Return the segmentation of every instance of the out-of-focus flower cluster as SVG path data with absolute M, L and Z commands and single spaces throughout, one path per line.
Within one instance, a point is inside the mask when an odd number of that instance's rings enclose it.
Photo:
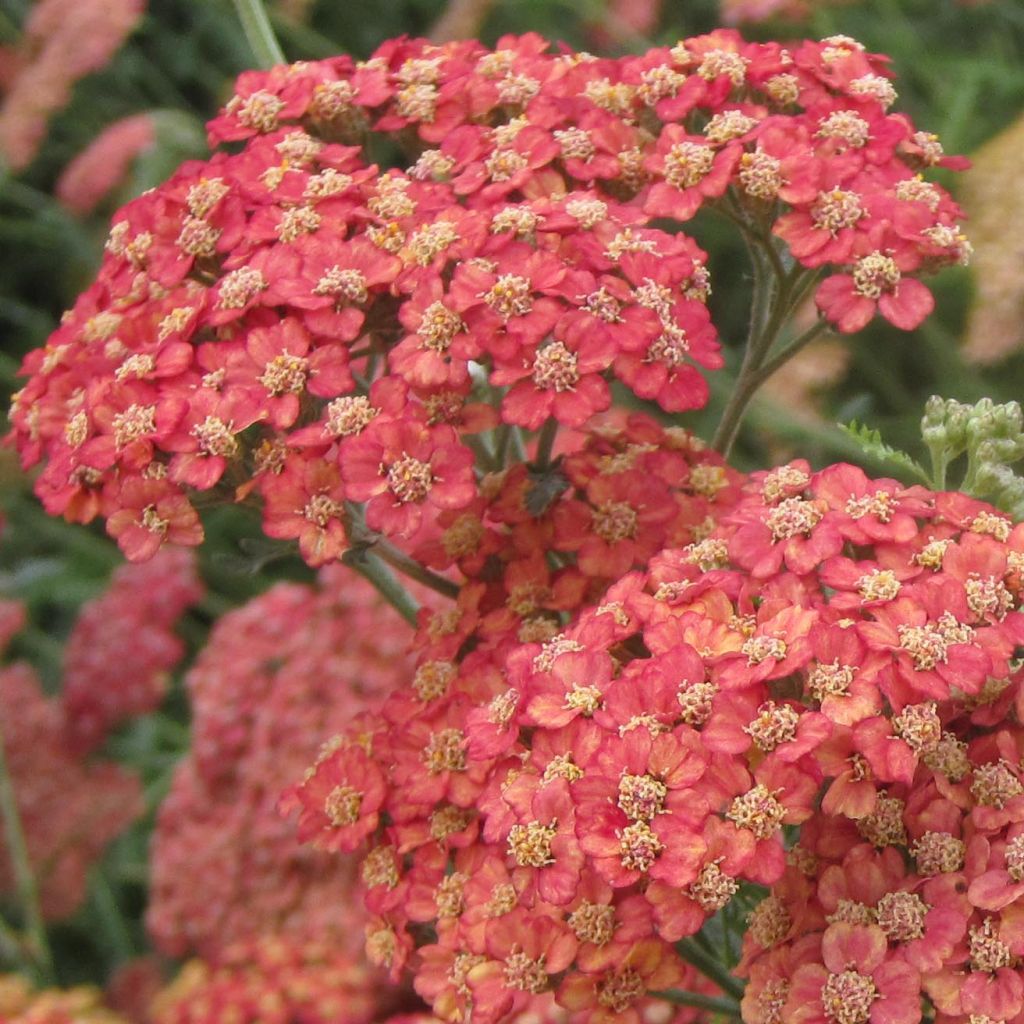
M 437 543 L 440 519 L 473 510 L 487 493 L 478 473 L 500 466 L 511 428 L 581 428 L 610 406 L 612 381 L 671 412 L 701 407 L 709 392 L 700 371 L 722 365 L 706 304 L 709 284 L 704 252 L 676 228 L 710 203 L 732 217 L 762 246 L 782 239 L 800 267 L 828 273 L 817 291 L 817 307 L 842 333 L 860 330 L 877 311 L 901 328 L 917 326 L 933 303 L 918 274 L 967 257 L 956 203 L 921 174 L 931 166 L 961 166 L 904 115 L 888 112 L 896 96 L 885 61 L 844 36 L 785 49 L 724 30 L 619 60 L 550 52 L 538 36 L 506 37 L 493 52 L 473 42 L 396 41 L 358 64 L 345 57 L 244 74 L 209 136 L 233 149 L 185 166 L 166 184 L 130 203 L 115 219 L 101 273 L 44 348 L 29 355 L 11 419 L 25 465 L 47 462 L 36 487 L 48 510 L 82 522 L 101 514 L 130 559 L 146 559 L 165 541 L 195 545 L 203 536 L 195 504 L 260 498 L 266 534 L 296 541 L 311 565 L 331 561 L 347 546 L 352 504 L 364 504 L 368 528 L 411 544 Z M 367 161 L 383 150 L 406 168 L 383 170 Z
M 308 1024 L 367 1024 L 374 1019 L 380 996 L 379 979 L 373 969 L 330 941 L 318 944 L 268 936 L 259 940 L 239 941 L 228 945 L 205 960 L 193 960 L 187 963 L 172 983 L 155 998 L 151 1018 L 154 1024 L 212 1024 L 227 1020 L 239 1024 L 289 1024 L 295 1020 Z M 340 913 L 342 906 L 335 903 L 333 909 Z
M 119 567 L 104 594 L 83 606 L 66 646 L 61 691 L 66 737 L 71 751 L 85 754 L 103 743 L 111 729 L 131 718 L 156 710 L 165 695 L 170 671 L 183 658 L 184 646 L 173 627 L 184 611 L 202 598 L 202 589 L 190 551 L 167 548 L 148 563 Z
M 103 1005 L 101 992 L 89 985 L 66 990 L 50 989 L 35 991 L 23 977 L 16 975 L 0 975 L 0 1023 L 5 1024 L 128 1024 L 127 1020 Z
M 0 153 L 11 168 L 21 170 L 31 162 L 43 142 L 50 118 L 68 103 L 72 88 L 81 78 L 105 66 L 139 21 L 145 8 L 145 0 L 35 0 L 25 22 L 23 36 L 16 47 L 6 48 L 2 54 L 4 93 L 0 109 Z
M 55 192 L 62 204 L 76 214 L 83 215 L 92 212 L 109 193 L 125 179 L 133 162 L 139 155 L 152 147 L 156 141 L 156 121 L 152 114 L 144 113 L 123 118 L 110 125 L 67 165 L 56 184 Z
M 301 807 L 300 834 L 327 850 L 362 850 L 369 956 L 397 974 L 411 966 L 417 991 L 443 1020 L 498 1021 L 543 996 L 594 1021 L 640 1021 L 658 990 L 692 984 L 674 945 L 732 902 L 770 888 L 749 918 L 741 971 L 752 978 L 742 1005 L 747 1023 L 918 1024 L 923 999 L 945 1021 L 1014 1020 L 1024 1009 L 1019 895 L 1024 891 L 1018 836 L 1024 814 L 1020 729 L 1024 529 L 980 501 L 867 477 L 853 466 L 837 465 L 813 474 L 799 461 L 751 478 L 717 510 L 718 526 L 685 546 L 656 553 L 645 571 L 627 573 L 598 599 L 526 637 L 509 595 L 495 613 L 487 608 L 501 596 L 493 583 L 469 582 L 455 612 L 421 613 L 417 667 L 409 683 L 340 743 L 329 746 L 286 803 Z M 787 827 L 800 825 L 797 845 L 785 841 Z
M 19 663 L 0 668 L 0 723 L 6 766 L 15 794 L 27 848 L 39 883 L 41 912 L 51 920 L 71 915 L 84 899 L 87 872 L 109 842 L 141 812 L 141 793 L 137 778 L 113 762 L 84 760 L 72 752 L 66 739 L 64 711 L 57 699 L 46 698 L 31 667 Z M 0 833 L 0 893 L 11 894 L 15 889 L 15 877 L 5 838 Z
M 302 772 L 325 741 L 382 700 L 412 669 L 405 652 L 407 628 L 366 583 L 341 568 L 323 570 L 318 588 L 284 583 L 220 619 L 186 680 L 193 711 L 193 735 L 189 753 L 177 767 L 171 789 L 161 806 L 151 853 L 151 894 L 147 924 L 158 949 L 174 957 L 194 952 L 212 958 L 232 944 L 263 936 L 329 943 L 337 955 L 352 958 L 361 945 L 362 913 L 349 897 L 354 872 L 347 864 L 296 843 L 294 824 L 279 817 L 275 808 L 284 783 Z
M 27 664 L 18 663 L 0 668 L 0 721 L 5 757 L 30 858 L 40 886 L 41 908 L 47 918 L 60 919 L 73 913 L 85 896 L 87 873 L 107 844 L 142 812 L 142 799 L 138 779 L 114 762 L 89 757 L 113 727 L 154 709 L 163 695 L 166 674 L 183 656 L 182 644 L 172 630 L 176 619 L 201 594 L 191 551 L 166 550 L 145 565 L 125 566 L 116 572 L 107 591 L 83 607 L 68 644 L 61 689 L 56 697 L 45 696 L 39 680 Z M 24 624 L 24 610 L 16 601 L 1 601 L 0 606 L 0 655 Z M 0 892 L 12 892 L 16 881 L 4 838 L 0 833 Z

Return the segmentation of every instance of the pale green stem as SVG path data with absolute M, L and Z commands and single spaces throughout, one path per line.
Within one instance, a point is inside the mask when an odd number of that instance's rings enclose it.
M 724 965 L 690 938 L 685 938 L 675 944 L 675 948 L 682 957 L 715 983 L 737 1002 L 742 997 L 745 987 L 742 981 L 732 976 Z
M 286 59 L 276 38 L 262 0 L 234 0 L 236 11 L 247 39 L 259 66 L 266 70 L 276 65 L 286 63 Z
M 649 995 L 676 1005 L 692 1007 L 703 1009 L 722 1015 L 735 1018 L 740 1016 L 739 1005 L 733 1000 L 721 997 L 710 996 L 685 990 L 674 989 L 659 991 L 651 991 Z
M 457 583 L 432 571 L 393 544 L 382 535 L 366 526 L 361 506 L 353 502 L 346 502 L 346 533 L 352 548 L 342 560 L 351 565 L 362 554 L 371 554 L 407 577 L 413 579 L 444 596 L 453 599 L 457 597 L 460 589 Z M 411 603 L 412 598 L 406 595 Z
M 342 556 L 342 562 L 352 568 L 370 582 L 381 595 L 405 620 L 408 624 L 415 627 L 417 623 L 418 605 L 383 562 L 369 551 L 356 549 L 351 549 Z
M 428 587 L 443 596 L 454 599 L 458 596 L 460 589 L 457 583 L 432 571 L 378 534 L 370 543 L 369 548 L 383 561 L 402 574 Z
M 131 959 L 135 952 L 134 945 L 116 896 L 108 879 L 101 869 L 96 869 L 93 873 L 91 881 L 92 898 L 98 922 L 104 933 L 108 943 L 118 962 L 122 963 Z
M 17 898 L 21 911 L 27 944 L 31 952 L 39 979 L 46 985 L 54 981 L 53 961 L 40 906 L 38 883 L 33 870 L 6 756 L 3 729 L 0 727 L 0 814 L 3 820 L 7 851 L 13 870 Z
M 756 242 L 749 245 L 755 269 L 755 286 L 750 325 L 745 354 L 734 388 L 712 440 L 712 446 L 727 457 L 737 437 L 743 418 L 751 399 L 762 383 L 799 349 L 809 342 L 817 332 L 801 335 L 790 345 L 776 352 L 776 356 L 769 357 L 788 318 L 804 297 L 816 278 L 816 272 L 807 272 L 797 265 L 781 279 L 773 268 L 771 275 L 771 285 L 765 283 L 766 269 L 764 256 L 759 253 Z

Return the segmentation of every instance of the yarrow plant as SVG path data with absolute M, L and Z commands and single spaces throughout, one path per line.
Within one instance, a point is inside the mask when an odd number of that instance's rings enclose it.
M 117 214 L 99 276 L 44 347 L 27 358 L 11 434 L 47 510 L 82 523 L 101 516 L 129 559 L 145 562 L 165 545 L 199 545 L 205 506 L 232 502 L 258 510 L 265 536 L 288 544 L 320 574 L 320 591 L 281 587 L 220 623 L 190 677 L 196 740 L 160 816 L 150 928 L 164 950 L 202 956 L 158 1002 L 158 1021 L 258 1020 L 253 1004 L 291 1005 L 296 1019 L 473 1021 L 688 1022 L 708 1014 L 778 1024 L 992 1024 L 1024 1015 L 1022 696 L 1024 533 L 1007 515 L 967 494 L 873 478 L 845 463 L 814 470 L 803 460 L 745 475 L 726 462 L 752 394 L 784 362 L 822 332 L 855 334 L 877 316 L 910 331 L 934 306 L 924 275 L 969 258 L 957 203 L 926 172 L 966 165 L 899 112 L 887 60 L 843 36 L 785 47 L 724 30 L 614 61 L 562 50 L 530 35 L 481 44 L 394 40 L 360 63 L 345 57 L 246 73 L 208 132 L 218 150 Z M 735 382 L 710 445 L 676 423 L 676 414 L 704 407 L 723 358 L 707 304 L 714 270 L 687 225 L 708 210 L 739 230 L 752 258 L 750 326 Z M 407 659 L 379 675 L 350 633 L 391 628 L 359 621 L 338 562 L 361 573 L 410 623 Z M 974 450 L 952 407 L 931 410 L 936 467 Z M 184 864 L 221 840 L 216 895 L 180 886 Z M 322 900 L 334 884 L 359 895 L 362 910 Z M 307 847 L 287 863 L 284 819 Z M 790 324 L 810 298 L 818 315 L 802 333 Z M 364 933 L 366 963 L 345 945 L 355 925 Z M 1017 450 L 1001 420 L 985 441 Z M 393 1002 L 370 994 L 385 973 L 396 988 Z

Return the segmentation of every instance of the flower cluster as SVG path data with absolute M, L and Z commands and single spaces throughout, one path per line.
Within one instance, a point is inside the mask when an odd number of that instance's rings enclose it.
M 109 126 L 66 166 L 55 185 L 55 193 L 60 202 L 72 212 L 80 216 L 91 213 L 109 193 L 124 181 L 133 162 L 143 153 L 153 148 L 156 141 L 156 116 L 147 113 L 122 118 Z
M 100 745 L 112 728 L 133 717 L 155 710 L 165 694 L 169 671 L 181 660 L 185 647 L 172 628 L 185 609 L 199 601 L 203 594 L 191 552 L 167 548 L 146 564 L 123 566 L 115 571 L 109 588 L 82 607 L 66 646 L 61 691 L 67 741 L 72 752 L 87 753 Z
M 65 735 L 65 717 L 58 700 L 44 697 L 39 680 L 27 665 L 16 664 L 0 668 L 0 704 L 6 711 L 0 718 L 6 765 L 14 791 L 29 855 L 39 880 L 41 910 L 48 919 L 59 919 L 71 915 L 84 899 L 88 871 L 110 841 L 142 812 L 141 790 L 137 778 L 110 761 L 85 761 L 70 751 Z M 0 833 L 0 894 L 15 891 L 15 875 L 4 836 Z
M 213 1024 L 229 1020 L 238 1024 L 287 1024 L 296 1020 L 308 1024 L 369 1024 L 379 1007 L 371 970 L 331 943 L 298 943 L 285 937 L 234 942 L 208 959 L 188 961 L 171 984 L 155 997 L 151 1018 L 154 1024 Z
M 197 953 L 208 960 L 235 943 L 263 935 L 300 942 L 329 942 L 336 953 L 352 959 L 362 943 L 363 915 L 350 899 L 354 873 L 348 864 L 295 843 L 294 826 L 274 811 L 284 781 L 302 772 L 323 742 L 381 700 L 412 667 L 404 655 L 405 630 L 398 618 L 365 583 L 336 568 L 322 571 L 319 588 L 284 583 L 220 619 L 186 680 L 193 711 L 193 735 L 189 755 L 177 766 L 171 788 L 160 808 L 151 853 L 151 892 L 147 918 L 148 932 L 161 952 L 176 956 Z
M 35 0 L 25 22 L 23 34 L 16 49 L 9 56 L 11 67 L 0 111 L 0 152 L 12 169 L 21 170 L 32 161 L 45 137 L 50 118 L 68 103 L 73 86 L 83 77 L 105 66 L 137 24 L 146 6 L 144 0 Z
M 148 558 L 164 541 L 195 545 L 202 537 L 195 501 L 260 501 L 267 535 L 296 542 L 310 565 L 333 561 L 351 541 L 358 505 L 370 529 L 413 545 L 437 540 L 437 519 L 471 509 L 482 494 L 480 475 L 502 465 L 511 435 L 543 428 L 581 429 L 610 406 L 612 382 L 669 412 L 699 408 L 709 393 L 700 371 L 723 364 L 706 304 L 709 288 L 705 253 L 677 227 L 711 204 L 780 262 L 787 250 L 809 276 L 831 267 L 816 296 L 821 311 L 842 332 L 859 330 L 877 311 L 900 327 L 915 327 L 931 308 L 931 295 L 914 275 L 966 257 L 955 202 L 919 172 L 933 165 L 957 166 L 934 138 L 888 110 L 896 95 L 883 61 L 844 36 L 787 49 L 724 30 L 619 60 L 548 51 L 539 36 L 507 37 L 491 52 L 474 42 L 392 41 L 363 63 L 344 57 L 241 75 L 231 101 L 209 127 L 212 142 L 232 145 L 207 161 L 186 164 L 170 181 L 129 204 L 116 217 L 98 279 L 23 369 L 29 378 L 11 413 L 24 464 L 47 461 L 36 488 L 49 511 L 84 522 L 99 514 L 132 560 Z M 390 170 L 368 162 L 378 142 L 405 153 Z
M 100 991 L 88 986 L 82 986 L 70 989 L 49 989 L 34 991 L 25 979 L 18 975 L 0 975 L 0 1019 L 6 1024 L 127 1024 L 126 1020 L 103 1005 Z
M 821 1024 L 918 1023 L 922 997 L 947 1019 L 1012 1019 L 1024 1010 L 1017 898 L 1024 889 L 1017 855 L 1023 735 L 1007 715 L 1020 705 L 1024 531 L 981 501 L 867 477 L 850 465 L 813 472 L 798 462 L 752 476 L 701 539 L 654 554 L 645 572 L 628 572 L 590 606 L 581 601 L 532 643 L 513 622 L 466 611 L 470 582 L 455 614 L 422 612 L 418 664 L 410 684 L 341 743 L 332 744 L 289 800 L 301 807 L 300 834 L 333 851 L 362 848 L 369 956 L 397 973 L 409 964 L 418 991 L 443 1020 L 498 1021 L 552 992 L 558 1004 L 596 1020 L 637 1021 L 656 991 L 689 983 L 674 945 L 753 886 L 772 887 L 749 919 L 743 968 L 752 978 L 742 1009 L 749 1024 L 812 1020 Z M 439 624 L 459 621 L 453 642 L 438 641 Z M 785 828 L 800 825 L 800 843 L 787 851 Z

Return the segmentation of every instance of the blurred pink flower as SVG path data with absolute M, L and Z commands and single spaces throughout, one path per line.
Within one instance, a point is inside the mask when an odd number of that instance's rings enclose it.
M 43 140 L 50 117 L 69 101 L 72 86 L 84 76 L 105 66 L 139 21 L 145 7 L 145 0 L 38 0 L 27 18 L 19 48 L 19 54 L 4 60 L 5 81 L 12 62 L 16 68 L 18 55 L 24 63 L 15 73 L 0 108 L 0 151 L 14 170 L 20 170 L 31 162 Z
M 57 181 L 56 194 L 61 203 L 74 213 L 84 215 L 90 213 L 126 176 L 135 158 L 155 143 L 155 132 L 153 120 L 147 112 L 127 117 L 113 123 L 69 163 Z
M 723 23 L 730 25 L 760 22 L 772 17 L 797 18 L 805 17 L 810 6 L 802 0 L 720 0 L 720 10 Z

